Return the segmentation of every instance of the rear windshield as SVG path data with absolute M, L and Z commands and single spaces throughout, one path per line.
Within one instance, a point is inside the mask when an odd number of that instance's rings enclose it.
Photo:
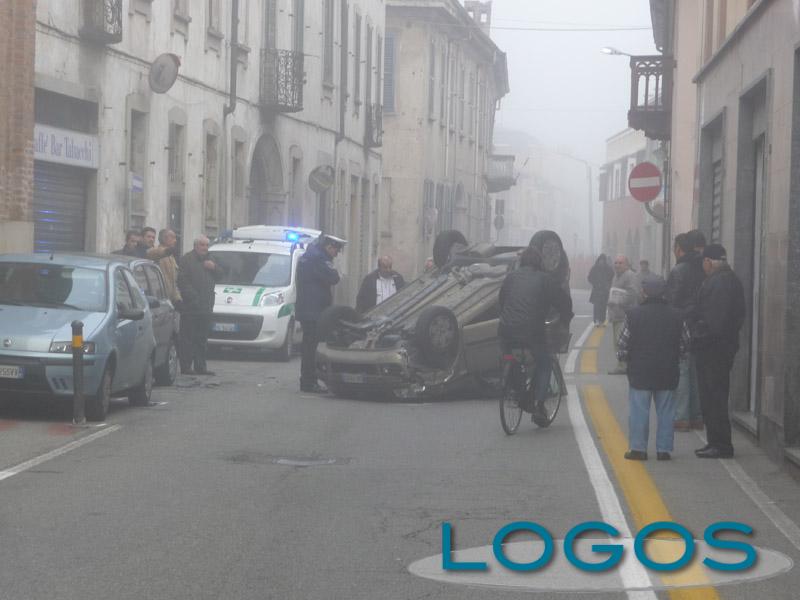
M 224 271 L 224 277 L 221 283 L 232 285 L 253 285 L 267 287 L 284 287 L 289 285 L 291 277 L 291 255 L 245 252 L 215 252 L 210 252 L 212 260 L 218 264 Z
M 107 305 L 106 272 L 99 270 L 58 265 L 23 263 L 0 263 L 0 304 L 11 305 L 62 308 L 93 312 L 105 312 Z

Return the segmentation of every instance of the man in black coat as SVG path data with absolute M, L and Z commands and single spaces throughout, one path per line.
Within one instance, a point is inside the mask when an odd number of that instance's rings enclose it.
M 696 306 L 690 318 L 693 348 L 696 356 L 699 394 L 706 429 L 708 444 L 703 448 L 697 450 L 696 455 L 701 458 L 729 458 L 733 456 L 729 410 L 730 373 L 739 345 L 739 333 L 746 315 L 746 302 L 742 283 L 728 264 L 725 250 L 720 244 L 711 244 L 705 247 L 703 254 L 703 268 L 707 277 L 700 289 Z
M 378 268 L 364 278 L 357 296 L 356 309 L 359 313 L 364 313 L 389 298 L 405 286 L 404 277 L 392 270 L 392 259 L 388 255 L 378 259 Z
M 327 391 L 317 383 L 316 354 L 319 341 L 318 332 L 318 320 L 321 313 L 332 304 L 333 295 L 332 289 L 340 280 L 340 275 L 332 263 L 344 246 L 345 241 L 332 236 L 322 235 L 318 240 L 311 244 L 298 261 L 296 315 L 303 330 L 300 386 L 301 392 L 322 393 Z
M 547 386 L 551 375 L 550 358 L 547 346 L 545 324 L 551 310 L 556 310 L 560 318 L 560 326 L 568 329 L 573 315 L 571 297 L 550 273 L 544 272 L 542 256 L 538 249 L 528 246 L 521 255 L 519 268 L 506 276 L 499 293 L 500 318 L 498 332 L 504 352 L 508 352 L 513 348 L 520 347 L 530 349 L 535 361 L 535 383 L 534 398 L 536 403 L 534 410 L 541 411 L 541 403 L 545 398 Z
M 112 254 L 119 255 L 123 255 L 132 257 L 145 258 L 147 249 L 142 243 L 142 236 L 140 231 L 131 229 L 126 232 L 125 241 L 125 245 L 120 249 L 112 252 Z
M 643 303 L 627 311 L 625 320 L 618 343 L 618 359 L 627 363 L 627 372 L 629 383 L 629 449 L 624 458 L 631 460 L 647 460 L 650 406 L 651 401 L 655 404 L 658 426 L 656 438 L 657 460 L 669 460 L 673 451 L 675 399 L 673 393 L 679 383 L 679 360 L 686 353 L 689 343 L 689 332 L 682 313 L 669 305 L 664 296 L 667 285 L 662 277 L 653 275 L 642 281 Z
M 222 279 L 224 274 L 221 268 L 208 257 L 209 239 L 203 235 L 195 239 L 193 249 L 182 257 L 179 264 L 177 283 L 182 300 L 180 308 L 179 357 L 182 374 L 214 375 L 206 366 L 207 342 L 210 331 L 215 300 L 215 284 Z
M 696 238 L 688 233 L 682 233 L 675 237 L 674 248 L 676 264 L 670 272 L 667 282 L 667 298 L 671 306 L 681 311 L 687 319 L 692 312 L 698 292 L 705 278 L 705 274 L 702 267 L 703 257 L 694 248 Z M 680 362 L 680 381 L 675 393 L 675 431 L 689 431 L 693 428 L 701 429 L 703 425 L 697 385 L 696 362 L 693 355 L 687 354 Z

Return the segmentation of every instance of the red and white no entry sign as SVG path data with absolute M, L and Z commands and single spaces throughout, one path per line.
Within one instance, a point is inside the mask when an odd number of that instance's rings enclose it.
M 645 162 L 637 165 L 630 173 L 628 184 L 631 195 L 637 200 L 641 202 L 649 202 L 657 198 L 661 191 L 663 178 L 661 172 L 657 166 L 649 162 Z

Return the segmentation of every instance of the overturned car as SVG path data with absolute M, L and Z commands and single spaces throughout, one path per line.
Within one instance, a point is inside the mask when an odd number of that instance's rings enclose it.
M 440 233 L 433 248 L 436 267 L 363 315 L 346 306 L 332 306 L 321 315 L 319 323 L 320 343 L 317 355 L 318 376 L 336 396 L 350 397 L 367 395 L 412 398 L 434 396 L 486 384 L 500 372 L 500 343 L 498 338 L 499 292 L 506 275 L 517 267 L 522 247 L 502 247 L 484 243 L 469 245 L 457 230 Z M 542 251 L 546 269 L 568 289 L 569 265 L 560 238 L 554 232 L 544 231 L 536 234 L 530 242 Z

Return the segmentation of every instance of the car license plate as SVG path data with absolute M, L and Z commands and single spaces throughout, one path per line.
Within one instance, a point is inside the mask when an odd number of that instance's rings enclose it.
M 213 331 L 218 332 L 239 332 L 239 325 L 235 323 L 215 323 L 213 326 Z
M 23 379 L 25 374 L 24 368 L 17 366 L 8 366 L 0 365 L 0 378 L 13 379 Z
M 346 373 L 342 373 L 342 380 L 344 383 L 359 384 L 364 383 L 364 375 L 360 374 Z

